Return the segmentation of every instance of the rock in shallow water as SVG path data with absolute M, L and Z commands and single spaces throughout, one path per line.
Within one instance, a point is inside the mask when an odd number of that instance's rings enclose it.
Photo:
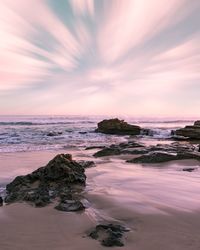
M 147 151 L 148 150 L 144 149 L 144 145 L 138 143 L 133 141 L 129 141 L 131 142 L 122 143 L 114 145 L 114 144 L 109 147 L 106 147 L 92 155 L 95 157 L 99 157 L 115 155 L 128 154 L 138 154 L 147 153 Z
M 190 126 L 185 126 L 185 128 L 182 128 L 175 131 L 175 135 L 179 136 L 183 136 L 187 139 L 200 140 L 200 121 L 198 121 L 194 122 L 194 125 Z
M 130 231 L 124 227 L 120 225 L 108 224 L 106 225 L 100 224 L 96 226 L 96 227 L 91 233 L 90 231 L 89 237 L 90 237 L 96 240 L 99 240 L 103 246 L 110 247 L 115 247 L 113 246 L 120 247 L 125 246 L 122 240 L 123 236 L 124 233 Z
M 117 118 L 113 119 L 104 120 L 98 123 L 98 128 L 96 129 L 96 133 L 97 132 L 108 134 L 125 135 L 139 135 L 141 130 L 142 129 L 138 126 L 129 124 L 123 120 L 120 120 Z
M 185 153 L 183 152 L 179 153 L 175 153 L 157 152 L 150 152 L 150 153 L 142 155 L 143 156 L 137 157 L 132 159 L 127 161 L 127 162 L 132 163 L 161 163 L 176 160 L 182 160 L 191 159 L 200 160 L 200 154 L 198 153 Z
M 82 201 L 76 200 L 64 200 L 66 201 L 62 201 L 54 208 L 61 211 L 69 212 L 80 211 L 85 209 L 84 205 L 80 202 Z
M 84 167 L 77 162 L 73 160 L 71 154 L 59 154 L 53 159 L 44 167 L 38 169 L 30 174 L 23 176 L 19 176 L 14 179 L 11 183 L 6 186 L 7 195 L 4 202 L 10 203 L 14 202 L 25 201 L 34 204 L 38 207 L 46 206 L 51 200 L 61 196 L 66 195 L 66 197 L 71 193 L 74 186 L 84 187 L 86 182 L 86 176 L 84 173 Z

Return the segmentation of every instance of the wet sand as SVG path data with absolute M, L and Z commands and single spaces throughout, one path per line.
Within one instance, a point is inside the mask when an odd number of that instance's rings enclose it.
M 97 159 L 97 168 L 87 169 L 87 186 L 85 192 L 85 196 L 91 206 L 82 213 L 71 213 L 59 212 L 53 208 L 53 204 L 44 208 L 35 208 L 25 204 L 16 204 L 5 206 L 0 208 L 0 250 L 30 250 L 34 249 L 45 250 L 56 250 L 109 249 L 100 245 L 99 242 L 86 237 L 87 232 L 97 224 L 103 222 L 113 222 L 122 224 L 130 228 L 130 232 L 125 234 L 125 247 L 121 248 L 115 247 L 111 249 L 138 250 L 196 250 L 200 249 L 200 196 L 199 192 L 200 188 L 200 169 L 191 173 L 181 171 L 183 167 L 192 166 L 200 167 L 196 161 L 183 161 L 173 162 L 151 166 L 145 166 L 126 163 L 119 157 Z M 27 173 L 47 163 L 53 156 L 60 152 L 32 152 L 24 153 L 4 155 L 0 155 L 0 169 L 2 171 L 1 181 L 5 180 L 17 175 Z M 75 159 L 90 159 L 91 152 L 77 151 L 72 152 Z

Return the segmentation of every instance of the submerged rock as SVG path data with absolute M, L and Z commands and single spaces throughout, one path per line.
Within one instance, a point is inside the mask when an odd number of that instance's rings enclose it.
M 114 144 L 109 147 L 106 147 L 92 155 L 95 157 L 99 157 L 115 155 L 128 154 L 138 154 L 146 153 L 148 152 L 144 149 L 144 145 L 138 143 L 133 141 L 129 141 L 131 142 L 127 142 L 114 145 Z
M 190 126 L 185 126 L 185 128 L 182 128 L 175 131 L 175 135 L 178 136 L 182 136 L 186 138 L 184 139 L 187 139 L 200 140 L 200 121 L 198 121 L 194 122 L 194 125 Z
M 107 225 L 100 224 L 96 226 L 96 227 L 89 235 L 92 239 L 99 240 L 103 246 L 110 247 L 112 247 L 117 246 L 115 247 L 120 247 L 124 246 L 124 244 L 122 240 L 123 236 L 124 233 L 130 231 L 124 227 L 120 225 L 109 224 Z
M 51 131 L 47 133 L 47 136 L 51 137 L 61 135 L 63 133 L 61 131 L 57 132 L 53 131 Z
M 64 200 L 66 201 L 61 201 L 55 208 L 55 209 L 66 212 L 71 212 L 84 210 L 85 208 L 81 201 L 77 200 Z
M 6 186 L 7 194 L 5 201 L 7 203 L 17 202 L 24 201 L 34 204 L 38 207 L 46 206 L 51 200 L 64 194 L 67 195 L 72 192 L 73 188 L 76 186 L 84 187 L 86 182 L 86 177 L 84 173 L 84 167 L 77 162 L 73 160 L 71 154 L 59 154 L 54 158 L 44 167 L 38 169 L 30 174 L 23 176 L 19 176 L 14 179 L 11 183 Z
M 129 124 L 123 120 L 120 120 L 117 118 L 113 119 L 104 120 L 98 123 L 98 128 L 96 129 L 96 133 L 97 132 L 108 134 L 126 135 L 139 135 L 141 130 L 142 129 L 138 126 Z

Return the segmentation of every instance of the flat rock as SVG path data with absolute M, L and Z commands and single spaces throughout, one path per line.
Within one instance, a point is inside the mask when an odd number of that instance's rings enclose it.
M 111 156 L 113 155 L 130 154 L 134 154 L 147 153 L 147 152 L 143 145 L 133 141 L 129 141 L 131 142 L 127 142 L 114 145 L 114 144 L 108 147 L 106 147 L 99 151 L 92 155 L 95 157 Z
M 141 131 L 141 128 L 138 126 L 129 124 L 123 120 L 120 120 L 117 118 L 113 119 L 106 119 L 98 123 L 98 128 L 96 129 L 96 133 L 97 132 L 108 134 L 125 135 L 139 135 Z
M 198 153 L 183 152 L 179 153 L 171 153 L 156 151 L 158 152 L 151 152 L 147 154 L 142 155 L 142 156 L 137 157 L 127 161 L 127 162 L 132 163 L 159 163 L 171 161 L 176 160 L 182 160 L 191 159 L 200 160 L 200 154 Z

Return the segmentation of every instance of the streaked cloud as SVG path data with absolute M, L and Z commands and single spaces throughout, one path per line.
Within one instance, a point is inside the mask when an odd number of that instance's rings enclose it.
M 194 116 L 200 114 L 196 107 L 200 104 L 200 97 L 196 94 L 200 92 L 200 71 L 200 31 L 199 27 L 200 19 L 200 2 L 196 0 L 108 0 L 62 0 L 58 1 L 50 0 L 2 0 L 0 4 L 0 95 L 1 114 L 13 113 L 15 107 L 15 113 L 24 114 L 34 113 L 77 114 L 97 114 L 151 116 L 159 115 L 174 116 Z M 27 98 L 23 103 L 23 95 Z

